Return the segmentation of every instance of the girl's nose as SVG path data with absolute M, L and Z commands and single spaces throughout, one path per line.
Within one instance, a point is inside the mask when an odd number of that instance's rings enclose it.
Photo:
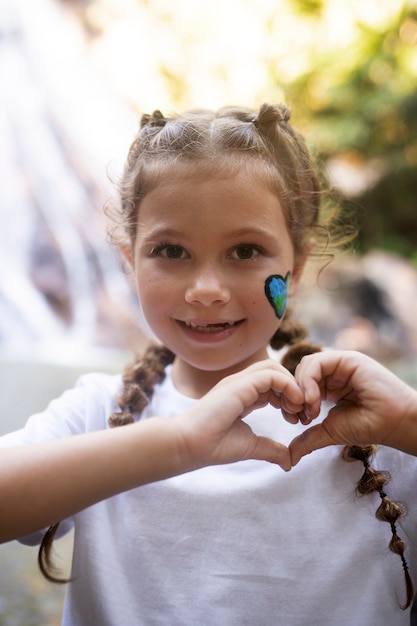
M 216 303 L 227 303 L 230 299 L 230 291 L 222 277 L 220 273 L 215 271 L 206 269 L 206 270 L 199 272 L 195 275 L 190 275 L 190 281 L 186 289 L 185 296 L 186 303 L 199 303 L 207 306 Z

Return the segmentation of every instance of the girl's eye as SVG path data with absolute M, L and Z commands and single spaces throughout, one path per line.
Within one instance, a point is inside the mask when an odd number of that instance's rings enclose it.
M 257 246 L 246 244 L 238 246 L 232 251 L 231 256 L 240 260 L 246 260 L 256 258 L 261 252 Z
M 182 246 L 170 244 L 163 244 L 156 247 L 152 250 L 152 256 L 157 256 L 168 259 L 182 259 L 187 257 L 187 254 L 185 250 Z

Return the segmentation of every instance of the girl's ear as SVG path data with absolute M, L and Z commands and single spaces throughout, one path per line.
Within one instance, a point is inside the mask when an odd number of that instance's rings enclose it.
M 127 245 L 121 244 L 119 247 L 122 254 L 122 256 L 128 263 L 131 268 L 133 265 L 133 257 L 131 248 Z
M 122 262 L 123 271 L 129 274 L 133 270 L 134 258 L 131 247 L 124 244 L 120 244 L 119 247 L 121 254 L 122 252 L 121 264 Z
M 291 296 L 295 295 L 301 278 L 303 274 L 304 268 L 309 256 L 312 252 L 316 244 L 316 240 L 312 238 L 308 240 L 308 241 L 302 253 L 297 254 L 294 261 L 293 272 L 292 270 L 290 283 L 289 294 Z

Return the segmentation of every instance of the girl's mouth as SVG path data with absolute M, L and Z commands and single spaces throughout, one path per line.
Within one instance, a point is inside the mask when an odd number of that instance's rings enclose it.
M 244 321 L 243 319 L 235 321 L 217 321 L 183 320 L 185 321 L 177 320 L 178 324 L 182 327 L 189 339 L 202 343 L 216 343 L 227 339 L 235 333 L 237 329 Z
M 186 321 L 183 322 L 186 327 L 198 332 L 209 334 L 214 333 L 228 329 L 233 327 L 240 323 L 242 320 L 234 322 L 212 322 L 202 324 L 194 322 Z

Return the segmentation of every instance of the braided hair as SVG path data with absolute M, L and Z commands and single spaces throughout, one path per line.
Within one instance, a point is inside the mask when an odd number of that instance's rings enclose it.
M 342 459 L 348 462 L 357 461 L 361 461 L 364 467 L 364 471 L 357 485 L 356 490 L 359 495 L 365 495 L 376 492 L 380 495 L 381 502 L 375 514 L 377 519 L 390 524 L 392 536 L 389 545 L 389 549 L 400 557 L 404 573 L 406 590 L 406 601 L 402 607 L 404 609 L 408 608 L 413 600 L 414 594 L 413 582 L 409 573 L 408 565 L 404 555 L 405 547 L 404 541 L 400 538 L 397 532 L 396 523 L 406 512 L 405 508 L 402 504 L 390 500 L 384 489 L 391 479 L 389 472 L 375 470 L 370 464 L 371 459 L 373 458 L 377 450 L 377 446 L 373 445 L 363 446 L 345 446 L 342 451 Z
M 135 241 L 140 202 L 158 183 L 172 167 L 195 166 L 209 174 L 220 169 L 251 167 L 264 174 L 267 182 L 280 200 L 296 255 L 305 255 L 313 235 L 317 244 L 329 250 L 329 233 L 333 226 L 331 213 L 327 213 L 327 224 L 321 224 L 321 186 L 303 137 L 289 124 L 290 112 L 288 106 L 263 104 L 258 111 L 235 107 L 222 108 L 218 111 L 196 110 L 166 119 L 159 110 L 142 116 L 139 130 L 130 148 L 119 188 L 120 203 L 118 207 L 108 207 L 107 211 L 115 225 L 111 235 L 116 244 L 132 249 Z M 120 410 L 109 416 L 109 426 L 115 427 L 134 422 L 133 414 L 139 414 L 152 398 L 154 386 L 163 380 L 166 366 L 176 357 L 167 347 L 151 344 L 144 353 L 125 369 L 123 376 L 123 388 L 117 399 Z M 407 608 L 413 600 L 413 587 L 404 555 L 404 543 L 397 534 L 396 522 L 404 513 L 403 507 L 389 499 L 384 489 L 390 478 L 387 472 L 377 471 L 369 464 L 376 450 L 375 446 L 346 446 L 341 456 L 346 461 L 360 460 L 364 466 L 364 473 L 357 486 L 358 494 L 363 495 L 377 491 L 382 499 L 375 516 L 391 525 L 392 535 L 389 548 L 401 557 L 406 581 L 406 602 L 402 608 Z M 270 342 L 272 349 L 288 348 L 282 359 L 282 364 L 293 373 L 298 363 L 304 355 L 319 351 L 321 347 L 308 342 L 306 329 L 293 316 L 290 307 Z M 63 582 L 51 573 L 50 547 L 58 524 L 48 530 L 41 545 L 39 559 L 41 570 L 48 579 L 57 582 Z M 338 233 L 334 228 L 332 239 L 336 240 Z M 338 245 L 344 240 L 339 237 Z

